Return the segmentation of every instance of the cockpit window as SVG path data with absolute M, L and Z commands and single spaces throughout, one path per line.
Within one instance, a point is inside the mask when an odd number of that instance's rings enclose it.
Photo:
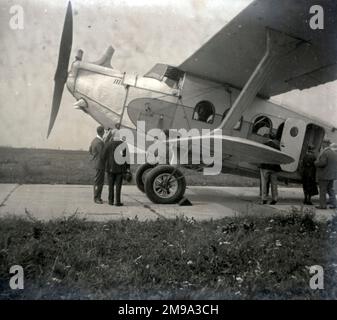
M 172 88 L 177 88 L 179 83 L 180 79 L 182 79 L 184 75 L 184 72 L 175 67 L 170 66 L 165 64 L 156 64 L 149 72 L 144 75 L 144 77 L 152 78 L 160 81 L 164 81 L 166 84 Z
M 266 116 L 260 116 L 256 118 L 253 125 L 252 133 L 261 136 L 266 137 L 270 135 L 272 127 L 272 121 Z
M 215 111 L 214 107 L 212 103 L 208 101 L 200 101 L 195 107 L 192 119 L 195 120 L 208 123 L 213 123 L 215 115 Z
M 152 78 L 157 80 L 162 81 L 166 71 L 167 67 L 167 65 L 163 64 L 156 64 L 151 70 L 144 75 L 144 77 L 147 77 Z

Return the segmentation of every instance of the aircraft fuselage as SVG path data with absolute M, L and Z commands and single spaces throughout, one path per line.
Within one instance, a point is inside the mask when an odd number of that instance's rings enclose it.
M 120 123 L 124 127 L 136 129 L 137 121 L 145 121 L 145 131 L 155 128 L 164 129 L 214 129 L 218 128 L 227 112 L 232 106 L 241 90 L 226 84 L 217 83 L 185 73 L 180 72 L 175 68 L 163 65 L 158 65 L 145 76 L 130 75 L 106 66 L 106 59 L 100 65 L 78 61 L 74 62 L 68 76 L 67 87 L 74 97 L 83 103 L 76 103 L 77 107 L 85 112 L 106 128 L 113 128 L 116 123 Z M 256 97 L 251 105 L 246 108 L 236 126 L 225 134 L 262 143 L 267 142 L 269 134 L 279 135 L 281 142 L 281 150 L 292 155 L 297 160 L 291 165 L 282 167 L 281 178 L 299 182 L 301 178 L 301 160 L 309 144 L 316 146 L 314 151 L 318 154 L 325 137 L 337 141 L 335 129 L 328 125 L 280 106 L 260 97 Z M 244 159 L 230 159 L 223 157 L 223 172 L 249 176 L 259 176 L 258 165 L 246 163 Z

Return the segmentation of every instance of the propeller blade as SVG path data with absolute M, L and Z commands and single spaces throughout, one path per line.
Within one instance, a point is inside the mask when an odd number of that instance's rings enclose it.
M 47 137 L 48 138 L 50 134 L 52 129 L 58 113 L 65 84 L 67 79 L 69 63 L 72 45 L 73 35 L 73 19 L 71 2 L 69 0 L 65 19 L 61 39 L 59 53 L 58 63 L 54 78 L 54 89 L 53 96 L 52 107 L 48 130 Z

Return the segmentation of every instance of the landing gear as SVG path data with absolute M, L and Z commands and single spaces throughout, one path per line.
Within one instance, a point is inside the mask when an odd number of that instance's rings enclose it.
M 135 174 L 135 178 L 136 184 L 139 190 L 144 193 L 145 191 L 145 181 L 146 177 L 150 170 L 154 168 L 156 165 L 145 163 L 146 164 L 142 164 L 137 170 Z
M 183 196 L 185 192 L 186 188 L 186 181 L 184 176 L 180 170 L 170 165 L 159 165 L 152 169 L 147 173 L 145 181 L 145 190 L 146 194 L 151 201 L 155 203 L 162 204 L 170 204 L 177 203 Z

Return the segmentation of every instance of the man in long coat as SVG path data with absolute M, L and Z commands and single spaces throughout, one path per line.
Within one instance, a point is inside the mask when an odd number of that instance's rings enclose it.
M 105 163 L 102 154 L 104 147 L 104 142 L 103 138 L 104 132 L 104 127 L 100 126 L 97 129 L 97 135 L 91 143 L 89 150 L 91 157 L 91 161 L 95 170 L 94 185 L 94 202 L 98 204 L 102 204 L 103 202 L 101 196 L 103 188 L 104 183 L 105 167 Z
M 130 167 L 129 160 L 129 152 L 128 148 L 127 143 L 122 141 L 117 130 L 106 144 L 104 148 L 103 154 L 103 158 L 105 162 L 107 175 L 108 176 L 109 192 L 108 200 L 110 205 L 123 206 L 123 204 L 121 201 L 121 192 L 123 181 L 123 175 L 128 171 Z M 114 190 L 116 186 L 116 199 Z M 124 163 L 120 162 L 124 161 Z
M 327 209 L 326 194 L 330 195 L 329 196 L 329 208 L 334 209 L 336 208 L 336 196 L 334 188 L 334 182 L 337 178 L 337 144 L 333 143 L 328 147 L 323 150 L 318 159 L 315 163 L 316 169 L 316 175 L 319 186 L 320 196 L 320 205 L 317 209 Z
M 302 184 L 303 188 L 304 196 L 304 202 L 302 203 L 309 205 L 313 205 L 311 201 L 311 197 L 316 195 L 318 194 L 318 190 L 316 180 L 316 168 L 315 166 L 316 156 L 314 152 L 314 146 L 310 145 L 309 144 L 307 152 L 303 158 Z

